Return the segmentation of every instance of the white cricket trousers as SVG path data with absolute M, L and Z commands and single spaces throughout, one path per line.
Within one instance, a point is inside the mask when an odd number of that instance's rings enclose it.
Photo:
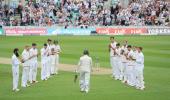
M 115 67 L 116 66 L 115 59 L 117 57 L 112 56 L 110 58 L 110 62 L 112 69 L 112 76 L 115 77 L 115 70 L 116 72 Z
M 43 62 L 41 66 L 41 80 L 43 80 L 47 79 L 47 64 L 48 66 L 47 62 Z
M 23 66 L 22 79 L 21 87 L 22 85 L 22 87 L 26 87 L 28 84 L 27 83 L 29 79 L 29 66 Z
M 38 62 L 32 62 L 30 67 L 29 76 L 29 80 L 31 84 L 33 81 L 36 81 L 37 72 Z
M 19 66 L 12 66 L 12 70 L 13 80 L 13 90 L 17 89 L 18 88 L 19 74 Z
M 55 69 L 56 61 L 56 57 L 57 56 L 53 55 L 51 57 L 51 74 L 55 74 Z
M 53 57 L 50 56 L 46 59 L 48 60 L 47 63 L 47 78 L 49 78 L 51 74 L 52 59 L 51 58 Z
M 115 79 L 117 79 L 122 80 L 123 76 L 123 67 L 120 57 L 116 57 L 115 62 L 115 68 L 114 66 L 115 70 Z
M 135 65 L 128 65 L 127 68 L 127 83 L 131 86 L 135 86 L 135 79 L 136 81 L 135 77 L 135 73 L 134 69 Z
M 57 53 L 56 58 L 55 67 L 54 68 L 55 74 L 58 74 L 59 64 L 59 55 Z
M 127 64 L 128 63 L 124 62 L 122 63 L 123 69 L 123 82 L 127 82 L 128 77 Z
M 90 83 L 90 72 L 80 72 L 80 89 L 84 91 L 89 91 Z
M 144 69 L 143 64 L 137 64 L 136 69 L 136 87 L 140 88 L 144 88 L 144 83 L 143 70 Z

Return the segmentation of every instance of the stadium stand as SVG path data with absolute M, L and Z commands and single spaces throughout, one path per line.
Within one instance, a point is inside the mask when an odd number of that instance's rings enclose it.
M 17 4 L 7 4 L 3 2 L 6 0 L 0 0 L 0 25 L 5 26 L 64 26 L 65 28 L 70 27 L 75 27 L 102 26 L 112 26 L 116 25 L 127 26 L 144 26 L 144 25 L 148 26 L 150 25 L 165 26 L 169 25 L 170 21 L 170 0 L 38 0 L 32 1 L 34 0 L 29 0 L 25 1 L 25 3 L 20 2 Z

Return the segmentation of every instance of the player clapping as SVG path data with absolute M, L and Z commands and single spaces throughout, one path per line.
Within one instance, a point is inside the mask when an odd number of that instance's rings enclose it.
M 29 74 L 30 62 L 31 56 L 30 55 L 30 51 L 29 53 L 30 47 L 29 46 L 25 46 L 25 48 L 23 52 L 22 53 L 22 58 L 23 68 L 22 77 L 22 81 L 21 86 L 23 87 L 27 87 L 31 85 L 28 85 Z
M 36 46 L 38 46 L 34 43 L 33 42 L 32 47 L 30 50 L 30 54 L 31 58 L 30 61 L 30 65 L 29 78 L 30 83 L 37 83 L 38 81 L 36 79 L 37 74 L 38 60 L 38 51 Z
M 54 74 L 58 74 L 59 64 L 59 54 L 61 53 L 61 49 L 59 43 L 58 45 L 58 41 L 54 40 L 54 42 L 52 46 L 52 54 L 53 52 L 52 59 L 52 68 L 51 72 Z
M 125 46 L 127 45 L 123 45 L 121 48 L 121 50 L 119 48 L 119 44 L 117 44 L 117 46 L 115 50 L 116 56 L 116 60 L 115 58 L 116 62 L 115 61 L 116 65 L 114 68 L 114 69 L 116 73 L 115 74 L 115 78 L 121 80 L 122 77 L 122 82 L 128 84 L 129 86 L 133 86 L 137 88 L 138 89 L 143 90 L 145 88 L 144 83 L 143 71 L 144 67 L 144 56 L 142 52 L 142 47 L 134 47 L 133 50 L 131 45 Z M 120 54 L 120 58 L 121 64 L 119 61 L 119 56 Z M 121 51 L 121 53 L 119 52 Z
M 115 68 L 116 64 L 115 59 L 116 59 L 115 52 L 116 45 L 117 43 L 114 39 L 114 37 L 110 37 L 111 44 L 110 42 L 109 46 L 110 58 L 110 62 L 112 70 L 112 77 L 114 78 L 116 73 L 115 70 L 116 72 Z
M 131 45 L 128 45 L 128 41 L 125 41 L 123 45 L 120 48 L 120 44 L 116 42 L 115 43 L 114 37 L 110 37 L 111 43 L 109 44 L 110 60 L 111 65 L 112 69 L 112 74 L 116 81 L 117 80 L 121 80 L 123 84 L 124 83 L 128 84 L 129 86 L 133 86 L 139 89 L 143 90 L 145 88 L 144 83 L 143 71 L 144 67 L 144 56 L 142 52 L 142 47 L 135 47 L 137 46 L 132 47 Z
M 47 77 L 47 73 L 48 59 L 49 54 L 48 51 L 47 44 L 44 44 L 44 46 L 41 50 L 41 80 L 47 80 L 48 76 Z
M 145 88 L 144 83 L 143 71 L 144 69 L 144 56 L 142 52 L 143 47 L 142 49 L 142 47 L 138 47 L 137 49 L 136 62 L 136 88 L 139 89 L 143 90 Z

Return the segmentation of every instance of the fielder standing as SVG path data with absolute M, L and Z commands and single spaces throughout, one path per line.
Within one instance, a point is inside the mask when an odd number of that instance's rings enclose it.
M 127 49 L 128 47 L 127 61 L 128 59 L 127 68 L 127 77 L 128 75 L 127 83 L 131 86 L 135 86 L 135 79 L 134 70 L 135 64 L 134 53 L 132 49 L 132 46 L 130 45 L 128 45 Z
M 56 56 L 55 48 L 52 47 L 51 50 L 51 56 L 50 54 L 51 58 L 51 75 L 55 75 L 55 69 L 56 65 L 55 67 L 56 63 L 56 58 L 55 54 Z
M 110 37 L 111 44 L 110 42 L 109 46 L 110 58 L 110 62 L 112 69 L 112 77 L 115 77 L 115 65 L 116 67 L 115 60 L 116 59 L 115 52 L 116 44 L 117 44 L 115 40 L 114 41 L 114 37 Z
M 48 58 L 47 67 L 47 78 L 50 78 L 51 73 L 52 59 L 52 51 L 51 53 L 52 47 L 52 41 L 53 40 L 49 39 L 48 38 L 47 43 L 48 55 L 50 55 L 46 58 Z
M 138 47 L 137 51 L 138 51 L 136 58 L 136 64 L 137 62 L 136 67 L 137 74 L 136 77 L 137 75 L 136 80 L 136 88 L 139 89 L 143 90 L 145 88 L 144 83 L 143 71 L 144 69 L 144 54 L 142 52 L 142 47 Z
M 59 54 L 61 53 L 61 49 L 59 44 L 58 41 L 54 41 L 54 45 L 56 54 L 55 53 L 56 59 L 55 66 L 54 70 L 55 74 L 58 74 L 59 64 Z
M 47 44 L 44 44 L 44 46 L 41 50 L 41 80 L 47 80 L 47 72 L 48 60 L 48 55 L 49 57 L 48 52 Z
M 121 49 L 122 49 L 121 52 L 121 57 L 122 65 L 123 73 L 123 77 L 122 81 L 123 83 L 127 83 L 128 75 L 127 69 L 127 65 L 128 61 L 127 62 L 126 56 L 128 52 L 127 48 L 124 44 Z
M 27 87 L 31 85 L 28 85 L 29 75 L 30 61 L 30 52 L 29 51 L 30 47 L 29 46 L 25 46 L 25 48 L 23 52 L 22 51 L 22 56 L 23 68 L 22 77 L 22 81 L 21 86 L 23 87 Z
M 30 83 L 37 83 L 38 81 L 36 79 L 37 74 L 38 60 L 38 51 L 35 43 L 32 43 L 32 48 L 30 50 L 30 54 L 32 58 L 30 60 L 30 66 L 29 79 Z
M 19 49 L 17 48 L 15 48 L 13 52 L 12 61 L 12 68 L 13 82 L 13 91 L 17 91 L 15 92 L 19 91 L 18 87 L 19 75 L 19 64 L 21 63 L 19 59 L 19 52 L 18 54 Z
M 115 61 L 116 65 L 115 63 L 116 66 L 114 67 L 115 69 L 115 80 L 122 80 L 123 76 L 123 70 L 121 58 L 121 50 L 119 42 L 117 45 L 116 43 L 115 56 L 116 56 Z

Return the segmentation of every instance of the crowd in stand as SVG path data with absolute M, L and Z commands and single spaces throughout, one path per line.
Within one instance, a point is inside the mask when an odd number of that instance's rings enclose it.
M 117 20 L 116 19 L 116 24 L 121 25 L 132 25 L 136 26 L 151 25 L 162 25 L 164 26 L 168 25 L 170 18 L 170 13 L 168 8 L 170 8 L 170 5 L 166 2 L 162 0 L 146 0 L 148 1 L 140 0 L 133 0 L 128 7 L 128 8 L 123 9 L 120 7 L 118 7 L 116 8 L 120 10 L 117 10 L 115 16 Z M 115 11 L 113 10 L 112 10 L 113 12 Z
M 29 26 L 27 25 L 36 26 L 48 26 L 57 25 L 61 26 L 70 27 L 75 26 L 73 27 L 90 26 L 111 26 L 115 25 L 130 26 L 156 25 L 158 25 L 165 26 L 169 24 L 170 20 L 170 3 L 166 2 L 162 0 L 131 0 L 129 3 L 128 7 L 124 8 L 119 1 L 116 5 L 112 5 L 111 7 L 105 7 L 105 3 L 109 1 L 105 0 L 52 0 L 37 0 L 37 2 L 32 2 L 32 0 L 29 0 L 25 5 L 20 2 L 18 5 L 12 6 L 5 4 L 4 5 L 2 1 L 0 1 L 0 25 L 5 26 Z

